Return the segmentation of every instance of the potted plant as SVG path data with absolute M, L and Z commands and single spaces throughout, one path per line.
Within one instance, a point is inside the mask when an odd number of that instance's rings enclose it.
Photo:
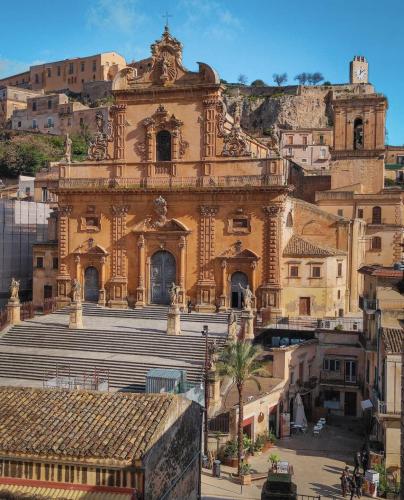
M 238 462 L 237 455 L 238 448 L 237 443 L 238 442 L 234 440 L 232 441 L 228 441 L 225 446 L 223 451 L 224 455 L 224 464 L 232 467 L 236 467 Z
M 243 434 L 243 449 L 245 454 L 252 454 L 253 452 L 253 444 L 251 439 L 245 434 Z
M 271 454 L 268 459 L 271 463 L 271 465 L 272 471 L 276 471 L 276 467 L 278 462 L 280 461 L 280 457 L 276 454 Z
M 240 468 L 240 484 L 245 485 L 251 485 L 251 466 L 248 462 L 243 462 Z
M 258 455 L 260 455 L 261 454 L 265 444 L 265 437 L 261 434 L 259 434 L 256 439 L 254 445 L 254 453 Z

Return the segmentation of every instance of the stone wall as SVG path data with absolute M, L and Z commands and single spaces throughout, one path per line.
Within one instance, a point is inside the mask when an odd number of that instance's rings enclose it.
M 199 405 L 184 398 L 178 397 L 176 408 L 172 404 L 173 409 L 168 419 L 157 434 L 157 440 L 150 452 L 144 457 L 145 475 L 145 485 L 144 500 L 150 500 L 161 497 L 163 493 L 167 493 L 166 500 L 173 499 L 186 498 L 192 500 L 198 498 L 199 480 L 199 460 L 201 441 L 201 410 Z

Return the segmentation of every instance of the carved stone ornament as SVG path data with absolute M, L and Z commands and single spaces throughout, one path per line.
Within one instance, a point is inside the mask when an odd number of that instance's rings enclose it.
M 174 114 L 170 115 L 163 105 L 159 105 L 157 109 L 153 115 L 144 119 L 142 123 L 145 129 L 145 136 L 143 141 L 137 143 L 135 147 L 143 162 L 144 161 L 150 161 L 153 159 L 147 157 L 150 143 L 153 139 L 153 135 L 162 130 L 168 130 L 172 135 L 173 139 L 177 142 L 179 158 L 183 157 L 189 145 L 188 142 L 183 139 L 182 134 L 182 130 L 183 122 L 176 118 Z
M 275 217 L 281 212 L 282 208 L 281 206 L 273 205 L 269 206 L 267 206 L 263 207 L 264 212 L 270 217 Z
M 249 145 L 244 135 L 239 128 L 233 127 L 229 134 L 225 135 L 223 139 L 224 143 L 222 154 L 222 156 L 240 157 L 243 156 L 251 156 L 251 152 L 249 149 Z
M 200 207 L 200 212 L 203 217 L 214 217 L 218 213 L 219 207 L 215 206 L 209 206 L 203 205 L 201 206 Z
M 170 34 L 167 25 L 161 39 L 156 41 L 151 47 L 152 57 L 152 70 L 153 78 L 156 82 L 164 84 L 170 83 L 175 81 L 178 75 L 178 69 L 182 69 L 182 44 Z
M 114 217 L 120 217 L 124 216 L 128 213 L 129 207 L 128 205 L 112 205 L 111 208 L 111 212 Z
M 58 210 L 60 217 L 68 217 L 71 215 L 73 207 L 71 206 L 73 205 L 59 205 Z
M 162 227 L 167 221 L 167 203 L 165 199 L 160 195 L 159 197 L 155 199 L 153 203 L 154 207 L 154 210 L 158 217 L 157 221 L 154 222 L 154 226 L 158 227 Z
M 98 161 L 109 159 L 108 150 L 108 143 L 112 142 L 113 138 L 112 127 L 112 123 L 109 119 L 106 124 L 103 115 L 101 111 L 97 112 L 95 117 L 96 121 L 97 130 L 90 142 L 88 150 L 88 159 Z
M 227 109 L 225 104 L 223 101 L 219 101 L 217 104 L 216 112 L 217 111 L 216 117 L 217 123 L 217 133 L 218 137 L 224 137 L 225 135 L 225 130 L 224 126 L 225 126 L 226 117 Z

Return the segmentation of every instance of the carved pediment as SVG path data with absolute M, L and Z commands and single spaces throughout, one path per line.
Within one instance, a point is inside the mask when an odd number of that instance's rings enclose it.
M 150 62 L 142 73 L 138 75 L 136 64 L 127 67 L 118 72 L 113 83 L 113 90 L 124 90 L 138 85 L 147 86 L 151 85 L 168 86 L 175 84 L 178 80 L 181 84 L 189 84 L 201 82 L 208 83 L 220 84 L 220 79 L 216 71 L 206 64 L 199 62 L 199 72 L 190 72 L 182 65 L 182 45 L 176 38 L 171 35 L 167 26 L 166 26 L 161 38 L 151 45 L 151 55 Z
M 73 254 L 84 254 L 104 256 L 110 255 L 109 254 L 104 247 L 95 243 L 93 238 L 90 238 L 76 248 L 73 252 Z
M 259 256 L 254 252 L 248 248 L 242 249 L 241 241 L 237 241 L 221 254 L 219 256 L 220 259 L 237 259 L 252 260 L 256 261 L 259 260 Z
M 151 216 L 145 219 L 136 225 L 132 232 L 138 233 L 151 232 L 159 233 L 162 232 L 172 232 L 179 233 L 177 232 L 189 233 L 190 231 L 183 223 L 175 219 L 171 219 L 167 220 L 161 225 L 156 224 L 156 220 L 155 222 Z

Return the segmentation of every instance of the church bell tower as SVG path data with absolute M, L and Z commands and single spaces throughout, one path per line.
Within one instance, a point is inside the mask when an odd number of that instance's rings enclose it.
M 369 79 L 368 74 L 368 62 L 364 56 L 354 56 L 353 60 L 350 63 L 350 83 L 353 84 L 364 83 L 368 83 Z

